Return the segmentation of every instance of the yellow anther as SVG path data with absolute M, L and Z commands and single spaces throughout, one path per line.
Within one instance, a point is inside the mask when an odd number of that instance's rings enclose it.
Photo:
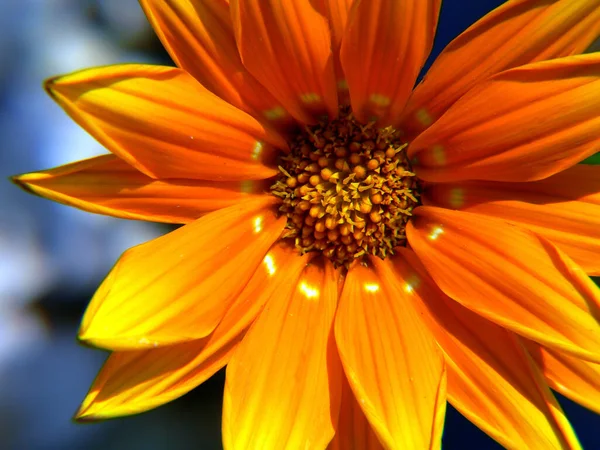
M 290 153 L 282 157 L 280 170 L 281 175 L 271 187 L 273 194 L 282 202 L 278 210 L 289 218 L 283 236 L 293 240 L 300 253 L 318 251 L 332 260 L 335 265 L 348 267 L 352 260 L 369 254 L 384 258 L 406 242 L 404 228 L 413 208 L 419 203 L 414 191 L 417 187 L 405 151 L 406 144 L 399 140 L 399 133 L 392 128 L 378 129 L 374 123 L 363 125 L 356 123 L 348 108 L 342 108 L 339 118 L 329 122 L 325 120 L 317 126 L 307 126 L 290 145 Z

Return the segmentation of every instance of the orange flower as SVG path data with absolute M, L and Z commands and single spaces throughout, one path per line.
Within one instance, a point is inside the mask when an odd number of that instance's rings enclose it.
M 416 88 L 412 89 L 432 45 L 441 0 L 179 0 L 142 0 L 142 6 L 178 68 L 131 64 L 91 69 L 49 80 L 45 88 L 66 112 L 113 153 L 14 179 L 34 193 L 93 212 L 127 218 L 186 224 L 175 231 L 125 252 L 100 287 L 84 316 L 79 339 L 113 351 L 77 415 L 93 420 L 144 411 L 179 397 L 227 365 L 222 437 L 226 448 L 439 448 L 447 400 L 492 438 L 510 448 L 578 448 L 579 443 L 549 387 L 596 411 L 600 411 L 600 291 L 585 274 L 600 275 L 600 167 L 575 165 L 600 149 L 600 54 L 580 55 L 600 33 L 600 0 L 513 0 L 496 9 L 451 42 Z

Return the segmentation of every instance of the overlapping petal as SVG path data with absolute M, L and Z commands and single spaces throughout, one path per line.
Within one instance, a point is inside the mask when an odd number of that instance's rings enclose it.
M 109 274 L 95 294 L 82 320 L 80 339 L 97 346 L 115 350 L 127 350 L 148 348 L 205 337 L 214 330 L 231 303 L 244 288 L 272 244 L 279 236 L 285 223 L 284 217 L 277 219 L 269 207 L 275 199 L 266 198 L 245 202 L 207 215 L 164 236 L 126 251 Z
M 332 40 L 332 50 L 338 93 L 338 100 L 340 104 L 348 104 L 349 100 L 348 87 L 340 61 L 340 49 L 348 18 L 348 16 L 353 0 L 318 0 L 315 5 L 328 21 Z
M 306 257 L 299 257 L 294 249 L 276 244 L 267 254 L 246 287 L 233 303 L 215 330 L 205 338 L 188 342 L 145 350 L 112 353 L 101 370 L 76 416 L 81 420 L 100 419 L 137 413 L 159 406 L 184 394 L 206 380 L 227 363 L 248 327 L 262 308 L 272 297 L 288 296 L 306 263 Z
M 45 88 L 70 116 L 112 152 L 152 178 L 184 178 L 214 180 L 242 180 L 267 178 L 276 174 L 277 170 L 271 166 L 277 153 L 275 147 L 286 148 L 286 143 L 279 135 L 266 129 L 255 119 L 219 98 L 200 85 L 191 75 L 178 68 L 132 64 L 89 69 L 48 80 Z
M 445 294 L 484 317 L 510 330 L 548 346 L 588 360 L 600 362 L 600 329 L 599 316 L 600 290 L 573 261 L 546 239 L 506 222 L 476 214 L 424 206 L 417 209 L 406 230 L 409 243 L 427 268 L 432 277 Z
M 250 200 L 264 193 L 268 188 L 268 183 L 264 181 L 226 181 L 220 182 L 176 179 L 158 180 L 148 177 L 114 155 L 102 155 L 96 157 L 51 169 L 19 176 L 12 178 L 15 182 L 28 191 L 61 203 L 88 211 L 122 218 L 171 223 L 188 223 L 209 212 L 231 206 L 240 202 Z
M 280 123 L 290 119 L 289 115 L 261 84 L 249 74 L 241 61 L 235 41 L 228 3 L 226 0 L 179 0 L 175 1 L 155 0 L 140 0 L 151 24 L 176 64 L 191 74 L 204 86 L 212 92 L 237 107 L 258 117 L 262 117 Z
M 332 48 L 334 52 L 339 51 L 345 31 L 350 10 L 354 0 L 317 0 L 314 4 L 317 8 L 326 18 L 328 22 L 330 30 L 332 42 Z
M 421 132 L 438 119 L 456 101 L 478 83 L 499 72 L 533 62 L 580 54 L 600 35 L 600 0 L 513 0 L 506 2 L 470 27 L 448 45 L 429 70 L 424 80 L 415 90 L 402 114 L 397 121 L 409 139 Z
M 534 231 L 555 243 L 589 274 L 600 275 L 600 203 L 600 166 L 578 165 L 540 181 L 520 183 L 486 182 L 475 182 L 469 181 L 428 185 L 422 197 L 424 203 L 454 209 L 458 209 L 507 220 Z
M 593 363 L 569 356 L 561 352 L 546 348 L 528 340 L 523 340 L 524 344 L 542 371 L 551 387 L 558 392 L 567 397 L 593 411 L 600 414 L 600 364 Z
M 316 123 L 318 117 L 328 113 L 330 117 L 337 116 L 338 110 L 336 82 L 331 46 L 331 33 L 326 19 L 310 1 L 293 2 L 276 0 L 231 0 L 230 5 L 237 44 L 243 63 L 251 74 L 266 87 L 291 115 L 301 122 L 308 124 Z
M 503 72 L 476 86 L 457 102 L 436 122 L 413 141 L 409 148 L 409 154 L 414 158 L 417 175 L 426 181 L 443 182 L 471 179 L 503 181 L 530 181 L 545 178 L 569 167 L 600 150 L 600 117 L 597 112 L 600 107 L 600 53 L 575 56 L 532 64 Z
M 440 446 L 446 402 L 446 382 L 443 358 L 435 342 L 412 303 L 412 297 L 403 291 L 391 269 L 375 258 L 369 268 L 359 263 L 350 268 L 342 291 L 335 324 L 335 337 L 345 373 L 359 404 L 384 447 L 389 449 L 402 448 L 434 449 Z
M 342 385 L 341 402 L 339 417 L 334 438 L 328 447 L 328 450 L 382 450 L 383 448 L 365 416 L 352 391 L 346 378 L 343 377 Z
M 353 112 L 359 120 L 366 122 L 376 119 L 381 119 L 381 123 L 388 123 L 402 111 L 415 83 L 418 75 L 431 49 L 436 29 L 441 0 L 371 0 L 354 2 L 348 18 L 348 23 L 342 42 L 340 58 L 349 89 Z
M 413 252 L 406 249 L 398 249 L 398 254 L 391 259 L 399 279 L 404 282 L 404 289 L 422 302 L 422 316 L 428 320 L 428 324 L 445 355 L 448 377 L 448 399 L 465 416 L 506 448 L 579 448 L 576 437 L 559 405 L 546 384 L 540 371 L 520 344 L 514 334 L 481 317 L 456 303 L 440 291 Z
M 291 295 L 284 292 L 270 301 L 248 332 L 227 367 L 223 417 L 223 437 L 225 449 L 270 448 L 324 448 L 332 438 L 339 411 L 341 379 L 342 375 L 333 337 L 333 322 L 337 301 L 337 274 L 330 262 L 322 264 L 310 263 L 293 286 Z

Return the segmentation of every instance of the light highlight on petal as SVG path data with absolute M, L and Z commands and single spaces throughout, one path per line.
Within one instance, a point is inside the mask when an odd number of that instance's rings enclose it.
M 348 18 L 347 26 L 343 37 L 340 58 L 348 86 L 354 114 L 363 122 L 379 119 L 385 124 L 391 122 L 402 110 L 411 92 L 418 75 L 431 49 L 436 28 L 441 0 L 370 0 L 354 2 Z
M 374 257 L 368 268 L 359 263 L 350 268 L 342 291 L 335 324 L 335 337 L 345 373 L 359 404 L 384 447 L 392 449 L 408 448 L 431 449 L 439 448 L 446 403 L 446 382 L 443 358 L 434 340 L 412 304 L 412 298 L 403 291 L 391 269 Z
M 533 182 L 517 183 L 470 181 L 429 185 L 422 196 L 424 204 L 463 210 L 506 220 L 529 229 L 553 242 L 575 261 L 587 274 L 600 275 L 600 166 L 577 165 L 564 171 L 545 179 Z
M 398 254 L 391 259 L 399 280 L 407 280 L 417 304 L 422 305 L 421 312 L 445 355 L 448 378 L 448 399 L 463 415 L 506 448 L 580 448 L 577 439 L 569 423 L 538 369 L 512 333 L 481 317 L 456 303 L 440 291 L 414 253 L 406 249 L 398 249 Z
M 309 263 L 295 285 L 292 292 L 281 292 L 279 297 L 272 298 L 250 329 L 227 367 L 223 416 L 223 439 L 225 449 L 272 448 L 324 448 L 332 438 L 339 410 L 340 399 L 341 371 L 333 337 L 332 328 L 337 300 L 336 272 L 328 261 L 325 265 Z
M 280 104 L 272 97 L 268 91 L 249 74 L 241 61 L 235 41 L 228 4 L 227 0 L 140 0 L 150 22 L 167 50 L 177 65 L 187 71 L 209 90 L 235 106 L 258 117 L 272 119 L 277 123 L 291 119 L 284 110 L 279 116 L 269 116 L 268 111 L 280 108 Z
M 533 62 L 574 55 L 584 52 L 600 33 L 600 0 L 513 0 L 506 2 L 470 27 L 448 45 L 435 61 L 423 81 L 415 90 L 409 101 L 405 110 L 397 122 L 410 139 L 428 127 L 441 116 L 449 107 L 478 83 L 499 72 Z
M 320 116 L 327 115 L 334 117 L 338 115 L 337 92 L 331 46 L 331 36 L 326 19 L 309 1 L 293 2 L 274 0 L 231 0 L 230 6 L 237 44 L 243 63 L 250 73 L 267 88 L 289 113 L 302 123 L 309 124 L 315 123 Z
M 600 147 L 600 79 L 597 75 L 600 68 L 600 54 L 588 54 L 532 64 L 503 72 L 475 87 L 448 110 L 445 115 L 415 139 L 409 146 L 409 154 L 416 162 L 414 168 L 418 176 L 426 181 L 443 182 L 471 179 L 502 181 L 529 181 L 541 179 L 562 171 L 598 151 Z M 439 147 L 443 148 L 444 159 L 439 158 Z
M 600 299 L 600 290 L 574 262 L 547 240 L 531 232 L 502 221 L 475 214 L 424 206 L 417 209 L 407 228 L 408 241 L 442 291 L 461 304 L 488 319 L 517 333 L 553 348 L 559 349 L 582 358 L 600 362 L 600 326 L 597 316 Z M 434 241 L 429 238 L 438 229 L 444 230 Z
M 129 64 L 89 69 L 48 80 L 45 87 L 50 94 L 72 118 L 112 152 L 152 178 L 184 178 L 214 180 L 239 180 L 267 178 L 276 174 L 277 170 L 271 166 L 277 153 L 274 146 L 285 149 L 287 145 L 281 137 L 265 128 L 255 119 L 212 94 L 182 69 L 157 66 Z M 258 159 L 252 154 L 257 143 L 263 146 Z
M 285 219 L 277 219 L 269 207 L 274 203 L 271 197 L 250 201 L 211 213 L 164 236 L 126 251 L 109 274 L 94 296 L 84 316 L 79 335 L 80 339 L 97 346 L 114 350 L 127 350 L 147 348 L 201 338 L 212 332 L 222 318 L 231 303 L 242 290 L 273 243 L 279 236 L 285 223 Z M 258 217 L 261 222 L 260 230 L 255 224 Z
M 143 350 L 113 353 L 108 359 L 92 386 L 77 415 L 82 420 L 95 420 L 137 413 L 159 406 L 184 394 L 206 380 L 227 363 L 249 326 L 262 308 L 271 298 L 289 294 L 306 263 L 307 257 L 299 257 L 294 249 L 276 244 L 270 250 L 243 291 L 235 300 L 215 330 L 206 338 L 168 346 Z

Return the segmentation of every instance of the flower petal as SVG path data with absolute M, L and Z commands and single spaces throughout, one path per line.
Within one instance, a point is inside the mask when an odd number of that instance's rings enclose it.
M 233 303 L 215 330 L 206 338 L 168 346 L 138 351 L 116 352 L 110 356 L 92 386 L 77 415 L 79 419 L 90 420 L 101 419 L 137 413 L 157 407 L 182 395 L 202 383 L 227 363 L 246 331 L 265 303 L 275 296 L 285 295 L 293 289 L 293 283 L 299 276 L 306 263 L 306 257 L 299 257 L 295 249 L 276 244 L 268 253 L 248 284 L 240 295 Z
M 436 184 L 429 185 L 423 194 L 422 199 L 424 203 L 452 209 L 457 209 L 499 218 L 529 229 L 553 242 L 579 265 L 587 274 L 600 275 L 600 166 L 577 165 L 541 181 L 518 183 L 486 182 L 463 182 Z
M 324 16 L 308 1 L 283 2 L 279 0 L 231 0 L 230 5 L 238 48 L 243 62 L 250 73 L 267 88 L 275 98 L 279 100 L 291 115 L 301 122 L 308 124 L 316 123 L 316 119 L 325 113 L 334 118 L 338 113 L 337 92 L 331 46 L 331 36 L 328 24 Z
M 169 67 L 130 64 L 94 68 L 51 79 L 46 82 L 46 89 L 69 115 L 106 147 L 145 174 L 153 178 L 184 178 L 214 180 L 238 180 L 267 178 L 276 174 L 277 170 L 270 165 L 277 155 L 273 145 L 286 149 L 286 143 L 281 137 L 266 129 L 252 117 L 223 101 L 207 90 L 183 70 Z
M 38 172 L 13 177 L 13 181 L 23 188 L 33 193 L 52 200 L 88 211 L 122 218 L 171 223 L 188 223 L 207 213 L 255 198 L 268 189 L 268 183 L 263 181 L 221 182 L 176 179 L 158 180 L 148 177 L 114 155 L 102 155 L 85 160 Z
M 310 263 L 293 286 L 293 293 L 273 298 L 257 319 L 236 351 L 227 368 L 223 416 L 223 437 L 225 449 L 270 448 L 324 448 L 332 438 L 339 411 L 341 371 L 333 337 L 332 329 L 337 299 L 337 273 L 329 262 L 324 265 Z
M 523 339 L 525 346 L 544 374 L 551 388 L 563 395 L 593 411 L 600 414 L 600 364 L 592 363 L 570 356 L 561 352 L 545 348 L 531 341 Z
M 439 56 L 429 70 L 424 80 L 415 90 L 398 122 L 408 137 L 412 138 L 435 122 L 456 101 L 478 83 L 499 72 L 533 62 L 580 54 L 600 35 L 600 2 L 596 0 L 515 0 L 506 2 L 477 22 L 450 43 Z
M 463 415 L 506 448 L 579 448 L 575 434 L 540 372 L 513 334 L 457 304 L 440 291 L 414 253 L 402 247 L 391 259 L 398 277 L 406 282 L 405 289 L 422 302 L 422 311 L 438 343 L 444 352 L 447 366 L 449 400 Z
M 600 107 L 600 53 L 571 57 L 532 64 L 503 72 L 475 87 L 454 105 L 436 122 L 410 144 L 409 153 L 416 161 L 415 169 L 419 177 L 428 181 L 443 182 L 470 179 L 505 181 L 532 181 L 550 176 L 571 166 L 600 149 L 600 117 L 597 112 Z
M 227 346 L 217 349 L 207 358 L 203 351 L 204 346 L 210 338 L 195 340 L 147 350 L 114 352 L 107 359 L 75 416 L 78 421 L 88 421 L 101 420 L 136 414 L 158 407 L 183 395 L 199 385 L 223 367 L 230 358 L 243 335 L 238 335 Z
M 331 34 L 332 44 L 332 48 L 339 51 L 345 31 L 350 10 L 354 0 L 319 0 L 316 4 L 320 11 L 327 19 Z
M 236 46 L 228 2 L 224 0 L 180 0 L 176 1 L 154 0 L 140 0 L 151 24 L 167 50 L 177 65 L 187 71 L 209 90 L 233 105 L 257 117 L 262 117 L 280 123 L 291 117 L 263 86 L 249 74 L 242 63 Z
M 231 302 L 243 289 L 272 244 L 279 236 L 285 223 L 285 218 L 277 219 L 268 206 L 273 203 L 269 197 L 262 199 L 245 202 L 207 215 L 166 235 L 131 249 L 123 254 L 94 296 L 84 316 L 80 332 L 80 339 L 97 346 L 114 350 L 128 350 L 154 347 L 203 337 L 212 332 L 227 310 Z
M 577 265 L 546 239 L 506 222 L 471 213 L 453 211 L 424 206 L 416 209 L 406 231 L 409 243 L 427 268 L 432 277 L 445 294 L 482 316 L 517 333 L 553 348 L 559 349 L 582 358 L 600 362 L 600 325 L 597 320 L 600 306 L 600 291 Z
M 374 258 L 368 268 L 359 263 L 350 268 L 342 292 L 335 323 L 335 336 L 343 367 L 356 398 L 379 439 L 386 449 L 407 448 L 413 449 L 439 448 L 446 404 L 446 384 L 443 358 L 431 334 L 427 329 L 412 304 L 414 299 L 400 288 L 398 279 L 387 265 Z
M 353 393 L 347 380 L 344 375 L 342 383 L 341 404 L 339 417 L 334 438 L 328 446 L 328 450 L 379 450 L 383 448 L 365 416 Z
M 321 0 L 316 5 L 321 13 L 325 16 L 329 24 L 332 42 L 332 49 L 338 94 L 338 100 L 339 104 L 349 104 L 349 100 L 348 87 L 340 61 L 340 49 L 348 18 L 348 16 L 353 0 Z
M 359 120 L 366 122 L 380 118 L 382 123 L 388 123 L 402 111 L 415 83 L 418 75 L 431 49 L 436 29 L 441 0 L 372 0 L 355 2 L 352 7 L 343 39 L 340 58 L 349 89 L 353 112 Z

